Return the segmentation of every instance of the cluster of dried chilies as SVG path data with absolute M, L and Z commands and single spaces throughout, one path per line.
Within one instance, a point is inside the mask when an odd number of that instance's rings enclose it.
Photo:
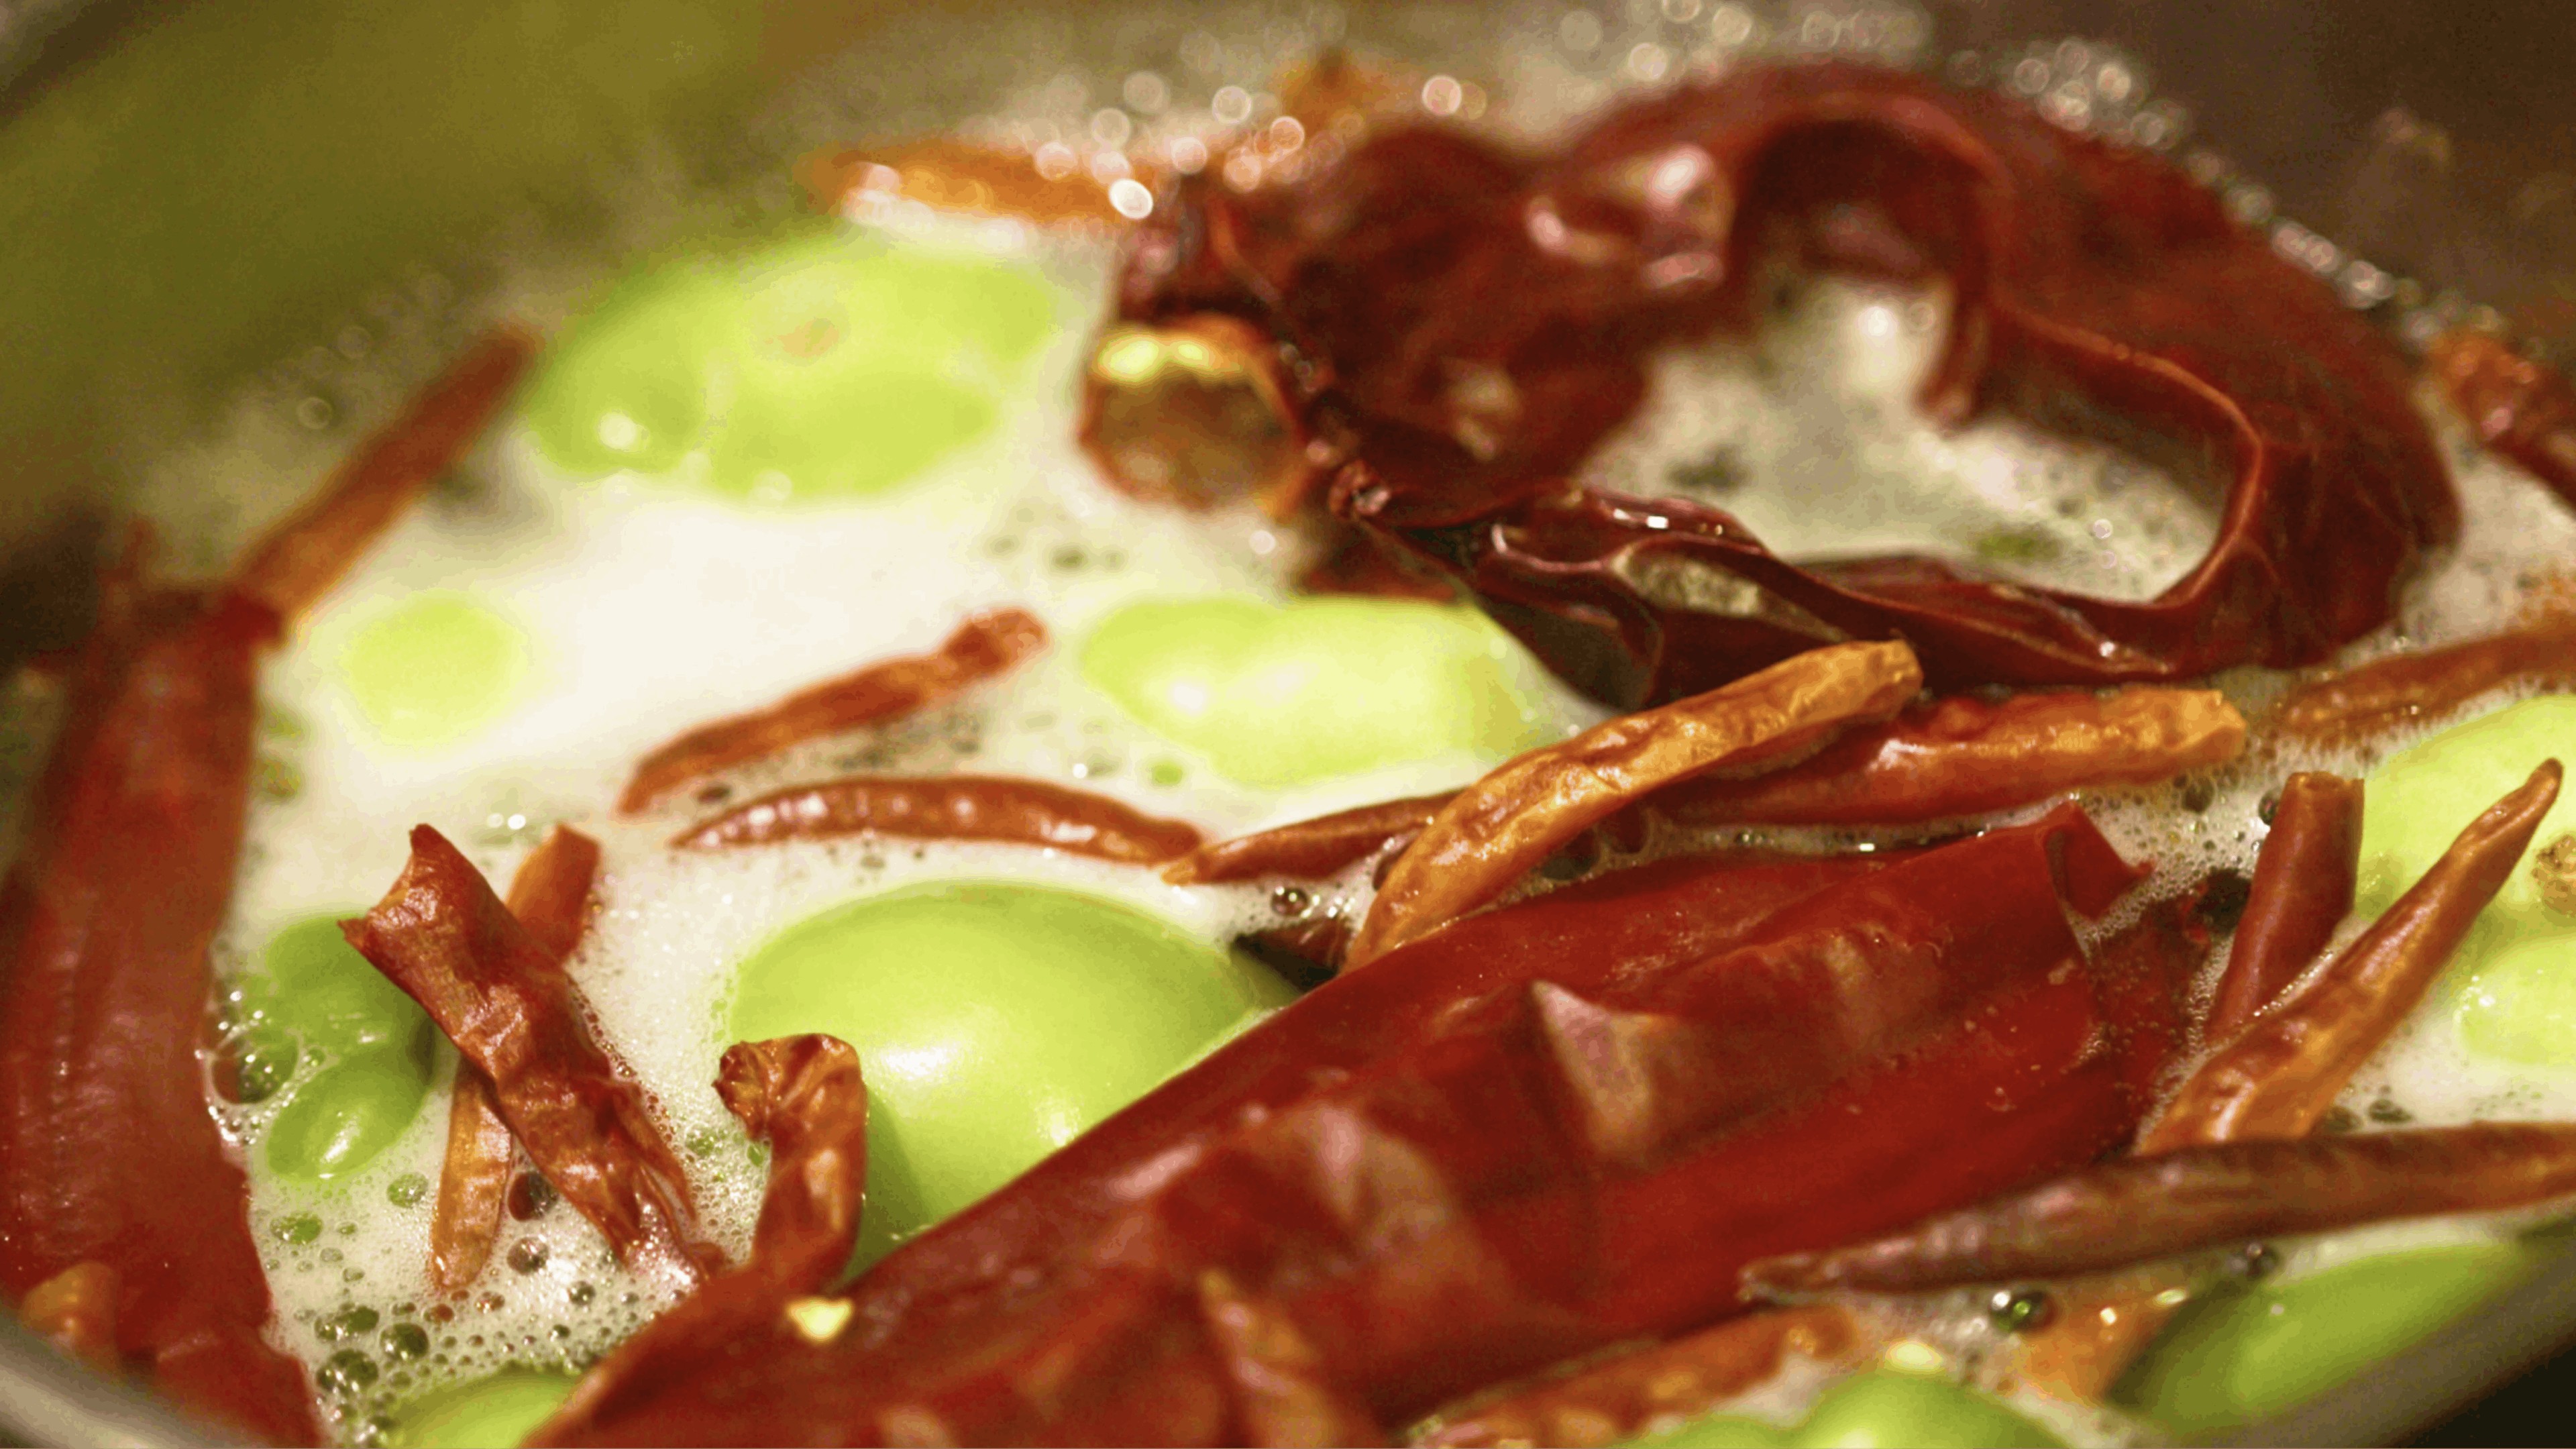
M 1378 871 L 1364 917 L 1303 923 L 1259 943 L 1324 985 L 853 1283 L 840 1283 L 865 1182 L 865 1095 L 849 1048 L 815 1036 L 734 1046 L 719 1086 L 773 1163 L 753 1252 L 735 1265 L 697 1238 L 686 1172 L 587 1016 L 564 963 L 580 934 L 598 848 L 559 829 L 502 898 L 434 831 L 350 941 L 425 1008 L 462 1054 L 431 1274 L 452 1290 L 488 1256 L 517 1151 L 628 1260 L 663 1264 L 694 1293 L 592 1370 L 545 1442 L 1368 1442 L 1429 1417 L 1438 1443 L 1600 1437 L 1741 1393 L 1793 1352 L 1844 1363 L 1870 1350 L 1873 1321 L 1812 1292 L 2058 1278 L 2124 1313 L 2067 1313 L 2016 1348 L 2028 1379 L 2075 1395 L 2100 1392 L 2159 1322 L 2154 1276 L 2084 1277 L 2246 1237 L 2539 1200 L 2576 1189 L 2576 1127 L 2498 1125 L 2341 1138 L 2311 1134 L 2351 1072 L 2410 1009 L 2524 849 L 2560 784 L 2554 761 L 2478 821 L 2393 910 L 2319 965 L 2352 899 L 2360 787 L 2320 774 L 2289 779 L 2209 1013 L 2189 1009 L 2214 931 L 2185 901 L 2126 902 L 2141 878 L 2074 804 L 1934 845 L 1832 856 L 1729 850 L 1657 858 L 1496 907 L 1536 866 L 1645 823 L 1934 825 L 2172 777 L 2238 757 L 2249 730 L 2221 697 L 2174 684 L 2232 665 L 2307 666 L 2388 620 L 2394 588 L 2458 512 L 2394 351 L 2160 160 L 2057 131 L 2011 103 L 1873 69 L 1756 70 L 1619 109 L 1550 158 L 1439 129 L 1386 129 L 1306 179 L 1244 194 L 1186 179 L 1131 240 L 1117 328 L 1218 338 L 1291 447 L 1230 477 L 1330 542 L 1314 584 L 1469 597 L 1573 683 L 1631 712 L 1463 787 L 1220 842 L 1081 790 L 1001 777 L 841 777 L 734 805 L 681 831 L 674 848 L 724 850 L 837 832 L 1005 840 L 1161 868 L 1174 884 Z M 196 1056 L 247 792 L 257 656 L 504 400 L 530 345 L 501 335 L 468 357 L 226 582 L 153 589 L 128 565 L 93 641 L 64 670 L 69 714 L 0 923 L 0 1281 L 33 1324 L 239 1431 L 290 1444 L 320 1433 L 301 1369 L 262 1339 L 270 1302 Z M 1923 401 L 1938 416 L 2074 398 L 2219 459 L 2229 491 L 2212 555 L 2158 600 L 2128 605 L 1984 580 L 1914 558 L 1791 566 L 1711 508 L 1580 490 L 1571 469 L 1641 398 L 1648 349 L 1750 324 L 1761 266 L 1782 257 L 1828 269 L 1951 281 L 1957 321 Z M 619 808 L 649 809 L 717 771 L 977 687 L 1046 646 L 1038 620 L 1008 608 L 971 618 L 946 643 L 691 732 L 640 764 Z M 2576 633 L 2545 623 L 2305 683 L 2259 727 L 2287 740 L 2365 737 L 2512 685 L 2576 680 Z M 2471 339 L 2438 364 L 2485 437 L 2572 492 L 2576 406 L 2557 379 Z M 1240 449 L 1178 404 L 1160 423 L 1097 379 L 1089 441 L 1126 486 L 1189 503 Z M 906 182 L 989 201 L 1026 179 L 951 146 L 906 155 Z M 1326 64 L 1291 100 L 1364 109 L 1370 88 Z M 2068 923 L 2119 909 L 2135 922 L 2089 949 Z M 1653 1344 L 1517 1390 L 1553 1365 L 1639 1340 Z

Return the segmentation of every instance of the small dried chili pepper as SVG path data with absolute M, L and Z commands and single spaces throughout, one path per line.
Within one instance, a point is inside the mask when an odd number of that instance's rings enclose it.
M 1400 839 L 1419 831 L 1454 795 L 1445 792 L 1364 806 L 1201 847 L 1163 869 L 1163 880 L 1176 885 L 1227 883 L 1274 875 L 1316 880 L 1335 875 Z
M 636 1334 L 588 1372 L 554 1416 L 527 1443 L 566 1443 L 604 1424 L 652 1414 L 655 1397 L 672 1382 L 763 1352 L 768 1336 L 792 1334 L 796 1299 L 826 1289 L 841 1273 L 856 1237 L 866 1177 L 866 1097 L 858 1056 L 847 1044 L 829 1036 L 813 1034 L 733 1045 L 723 1056 L 716 1085 L 724 1101 L 753 1137 L 771 1146 L 769 1175 L 750 1254 L 744 1263 L 714 1277 Z
M 2441 859 L 2370 927 L 2292 997 L 2266 1013 L 2198 1068 L 2137 1147 L 2143 1155 L 2197 1142 L 2299 1137 L 2317 1124 L 2353 1071 L 2413 1009 L 2483 908 L 2509 878 L 2542 818 L 2557 797 L 2562 771 L 2554 759 L 2468 826 Z
M 670 842 L 681 849 L 718 849 L 859 834 L 877 834 L 907 838 L 988 840 L 1028 844 L 1130 864 L 1156 864 L 1186 854 L 1199 844 L 1200 834 L 1186 823 L 1149 817 L 1111 798 L 1041 781 L 990 776 L 954 775 L 933 778 L 853 776 L 776 791 L 689 827 Z
M 1840 1305 L 1811 1305 L 1756 1313 L 1677 1340 L 1645 1348 L 1537 1385 L 1484 1396 L 1440 1412 L 1413 1442 L 1438 1449 L 1484 1449 L 1512 1445 L 1599 1446 L 1640 1436 L 1672 1418 L 1695 1415 L 1771 1381 L 1793 1354 L 1831 1369 L 1857 1368 L 1879 1338 Z
M 2337 926 L 2352 909 L 2359 862 L 2364 803 L 2362 783 L 2323 772 L 2299 772 L 2284 782 L 2270 828 L 2257 859 L 2252 886 L 2204 1030 L 2209 1042 L 2225 1042 L 2282 992 L 2327 946 Z
M 1769 1294 L 1832 1290 L 1911 1292 L 1962 1284 L 2055 1278 L 2272 1236 L 2321 1232 L 2393 1219 L 2515 1207 L 2576 1192 L 2576 1124 L 2480 1123 L 2451 1128 L 2198 1145 L 2095 1164 L 2031 1189 L 1924 1221 L 1897 1235 L 1820 1252 L 1779 1256 L 1749 1264 L 1743 1275 L 1749 1290 Z
M 889 720 L 949 698 L 969 686 L 1001 674 L 1036 653 L 1047 642 L 1044 627 L 1034 616 L 1013 607 L 975 613 L 933 653 L 889 660 L 803 690 L 760 711 L 719 720 L 690 731 L 646 756 L 621 795 L 619 811 L 631 813 L 644 809 L 658 797 L 695 778 L 761 758 L 818 736 Z
M 1689 1328 L 1734 1311 L 1735 1270 L 1752 1257 L 1859 1237 L 2079 1165 L 2127 1133 L 2163 1058 L 2118 1045 L 2171 1039 L 2174 1023 L 2152 1018 L 2183 984 L 2103 979 L 2064 923 L 2066 910 L 2100 913 L 2137 877 L 2076 811 L 1895 860 L 1669 862 L 1596 879 L 1459 924 L 1319 988 L 963 1213 L 898 1249 L 849 1290 L 847 1319 L 815 1342 L 777 1331 L 719 1372 L 690 1367 L 645 1415 L 584 1430 L 580 1441 L 764 1442 L 780 1438 L 1202 1442 L 1250 1436 L 1255 1419 L 1199 1291 L 1207 1273 L 1317 1355 L 1296 1376 L 1382 1423 L 1400 1422 L 1472 1388 L 1625 1339 Z M 1632 909 L 1654 895 L 1698 910 Z
M 384 899 L 363 919 L 341 923 L 350 944 L 421 1005 L 469 1062 L 491 1079 L 502 1118 L 551 1186 L 600 1230 L 621 1261 L 696 1278 L 718 1259 L 713 1249 L 694 1239 L 686 1175 L 645 1108 L 642 1093 L 590 1033 L 581 994 L 551 949 L 515 919 L 474 867 L 437 832 L 424 824 L 411 832 L 412 857 Z
M 71 665 L 64 721 L 30 809 L 28 844 L 0 898 L 0 962 L 7 963 L 0 1006 L 0 1287 L 18 1299 L 72 1269 L 111 1274 L 116 1359 L 145 1367 L 154 1385 L 184 1407 L 266 1441 L 312 1444 L 320 1437 L 302 1367 L 264 1341 L 272 1303 L 247 1219 L 247 1188 L 208 1109 L 201 1058 L 209 996 L 208 949 L 229 910 L 253 760 L 257 655 L 278 629 L 271 609 L 236 593 L 146 592 L 128 578 L 112 580 L 101 621 Z
M 2571 503 L 2576 503 L 2576 385 L 2543 364 L 2515 353 L 2499 336 L 2464 327 L 2444 333 L 2427 348 L 2432 371 L 2455 410 L 2487 447 L 2507 457 Z
M 1720 768 L 1752 768 L 1805 753 L 1843 727 L 1886 719 L 1920 688 L 1920 674 L 1903 644 L 1849 644 L 1816 650 L 1706 694 L 1607 722 L 1561 744 L 1534 750 L 1505 763 L 1446 803 L 1396 861 L 1350 948 L 1349 965 L 1358 967 L 1488 901 L 1563 844 L 1622 806 L 1677 780 Z
M 471 1062 L 460 1062 L 453 1081 L 447 1143 L 431 1227 L 430 1278 L 434 1289 L 447 1296 L 462 1293 L 482 1271 L 499 1237 L 516 1148 L 490 1079 Z M 558 824 L 512 877 L 507 910 L 559 964 L 570 957 L 586 927 L 600 853 L 596 840 Z
M 1996 701 L 1952 696 L 1911 708 L 1885 724 L 1855 729 L 1803 763 L 1748 780 L 1702 778 L 1659 790 L 1649 802 L 1656 810 L 1686 822 L 1817 824 L 1896 824 L 1982 814 L 2036 802 L 2073 789 L 2147 785 L 2234 758 L 2242 748 L 2246 727 L 2237 713 L 2217 692 L 2140 686 L 2109 693 L 2032 693 Z
M 2296 688 L 2280 703 L 2272 724 L 2277 733 L 2333 744 L 2365 739 L 2446 714 L 2481 695 L 2510 686 L 2568 687 L 2576 684 L 2576 616 L 2559 614 L 2543 617 L 2505 633 L 2425 652 L 2384 658 Z
M 2457 503 L 2391 344 L 2164 159 L 2055 128 L 2020 102 L 1886 69 L 1832 64 L 1744 68 L 1612 110 L 1551 159 L 1432 129 L 1391 130 L 1296 185 L 1236 193 L 1212 177 L 1189 178 L 1136 230 L 1118 318 L 1153 327 L 1209 312 L 1247 320 L 1296 352 L 1299 418 L 1346 467 L 1332 493 L 1334 512 L 1454 577 L 1566 680 L 1624 708 L 1690 695 L 1818 644 L 1899 635 L 1915 645 L 1935 686 L 2138 682 L 2193 678 L 2236 663 L 2310 663 L 2390 617 L 2393 580 L 2457 530 Z M 1768 258 L 1783 249 L 1808 266 L 1909 279 L 1947 278 L 1956 299 L 1949 338 L 1922 394 L 1928 411 L 1951 422 L 1999 400 L 2047 418 L 2090 407 L 2220 462 L 2229 496 L 2211 555 L 2155 601 L 2127 602 L 2026 586 L 1907 556 L 1795 567 L 1767 551 L 1727 514 L 1678 502 L 1584 496 L 1565 481 L 1644 396 L 1651 349 L 1754 325 Z
M 537 338 L 514 327 L 501 327 L 489 332 L 414 399 L 404 414 L 371 435 L 356 453 L 340 465 L 319 493 L 273 528 L 237 565 L 231 578 L 234 589 L 269 606 L 283 620 L 296 620 L 331 589 L 365 550 L 481 437 L 537 351 Z
M 1290 365 L 1277 342 L 1239 319 L 1208 313 L 1157 327 L 1112 327 L 1094 347 L 1087 378 L 1078 440 L 1113 484 L 1133 496 L 1154 502 L 1201 509 L 1244 496 L 1257 497 L 1274 517 L 1287 517 L 1305 504 L 1319 472 L 1308 452 L 1310 441 L 1288 401 Z

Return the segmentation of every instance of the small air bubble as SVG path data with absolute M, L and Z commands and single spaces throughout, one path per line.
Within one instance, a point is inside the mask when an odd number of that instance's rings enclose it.
M 307 1245 L 319 1240 L 323 1232 L 323 1225 L 318 1216 L 310 1213 L 298 1213 L 278 1220 L 272 1225 L 271 1234 L 279 1241 L 293 1245 Z
M 1219 89 L 1211 99 L 1210 113 L 1219 123 L 1230 126 L 1240 126 L 1250 119 L 1253 108 L 1252 96 L 1242 86 L 1229 85 Z
M 308 430 L 319 431 L 328 429 L 337 418 L 337 410 L 330 400 L 318 394 L 302 397 L 294 406 L 294 415 L 297 422 Z

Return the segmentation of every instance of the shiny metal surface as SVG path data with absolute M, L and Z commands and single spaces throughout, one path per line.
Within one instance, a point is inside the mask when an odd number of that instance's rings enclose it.
M 253 368 L 349 307 L 374 277 L 473 245 L 505 211 L 568 193 L 601 150 L 661 127 L 720 132 L 789 80 L 806 58 L 862 40 L 887 6 L 807 0 L 693 7 L 684 0 L 470 0 L 403 8 L 376 0 L 22 0 L 0 4 L 0 661 L 78 636 L 94 522 L 133 460 L 125 399 L 158 391 L 180 398 Z M 2225 4 L 2195 0 L 1928 0 L 1945 47 L 2007 48 L 2040 37 L 2104 37 L 2147 61 L 2160 91 L 2192 106 L 2198 134 L 2275 192 L 2281 211 L 2379 264 L 2488 305 L 2576 359 L 2576 7 L 2565 0 L 2496 0 L 2473 8 L 2394 0 Z M 2408 1434 L 2576 1337 L 2576 1258 L 2332 1395 L 2230 1443 L 2382 1442 Z M 0 1321 L 0 1423 L 23 1443 L 206 1443 L 159 1405 L 70 1364 L 12 1322 Z M 487 156 L 424 187 L 402 142 L 421 127 L 471 149 L 493 56 L 566 76 L 577 97 Z M 261 108 L 292 91 L 299 129 L 346 128 L 352 149 L 337 186 L 265 195 Z M 390 122 L 367 85 L 316 88 L 304 67 L 377 64 L 407 78 Z M 173 130 L 242 139 L 161 169 L 154 135 Z M 263 39 L 267 27 L 289 27 L 303 44 Z

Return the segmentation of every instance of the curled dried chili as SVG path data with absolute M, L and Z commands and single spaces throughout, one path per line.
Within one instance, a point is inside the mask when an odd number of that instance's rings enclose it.
M 1349 965 L 1360 966 L 1490 900 L 1553 851 L 1621 807 L 1677 780 L 1717 769 L 1753 769 L 1810 752 L 1844 727 L 1886 719 L 1921 686 L 1913 655 L 1900 643 L 1843 645 L 1814 650 L 1704 694 L 1610 721 L 1561 744 L 1532 750 L 1497 768 L 1444 804 L 1391 869 L 1349 949 Z
M 934 777 L 854 776 L 776 791 L 695 824 L 674 838 L 673 846 L 689 849 L 718 849 L 859 834 L 876 834 L 908 838 L 1001 841 L 1051 848 L 1128 864 L 1157 864 L 1188 853 L 1200 843 L 1198 831 L 1185 823 L 1151 817 L 1108 797 L 1036 780 L 968 775 Z
M 453 1081 L 447 1141 L 431 1226 L 430 1277 L 434 1290 L 449 1295 L 461 1293 L 480 1274 L 498 1240 L 516 1151 L 490 1078 L 470 1062 L 460 1062 Z M 505 906 L 559 965 L 573 953 L 587 924 L 600 852 L 596 840 L 558 824 L 515 872 Z
M 2339 1136 L 2202 1144 L 2092 1165 L 2032 1189 L 1927 1220 L 1887 1238 L 1754 1262 L 1743 1274 L 1749 1289 L 1767 1294 L 1843 1290 L 1909 1292 L 1968 1283 L 2027 1281 L 2091 1272 L 2204 1248 L 2404 1218 L 2515 1207 L 2576 1193 L 2576 1124 L 2478 1123 L 2459 1127 Z
M 1734 1312 L 1735 1270 L 1761 1253 L 1842 1241 L 2077 1166 L 2127 1134 L 2164 1057 L 2121 1044 L 2171 1041 L 2168 1007 L 2183 983 L 2102 977 L 2065 925 L 2065 911 L 2102 912 L 2137 876 L 2071 809 L 2041 822 L 1898 858 L 1678 860 L 1611 874 L 1459 923 L 1320 988 L 979 1203 L 903 1247 L 851 1287 L 837 1328 L 674 1381 L 649 1415 L 576 1438 L 760 1442 L 784 1436 L 1205 1442 L 1255 1433 L 1233 1360 L 1212 1335 L 1204 1277 L 1313 1351 L 1295 1376 L 1383 1424 L 1403 1421 L 1469 1388 L 1637 1335 L 1672 1332 Z
M 827 1289 L 842 1271 L 856 1237 L 866 1177 L 866 1097 L 858 1056 L 846 1043 L 821 1034 L 733 1044 L 722 1057 L 716 1088 L 749 1133 L 770 1147 L 770 1168 L 750 1254 L 741 1265 L 715 1276 L 592 1368 L 554 1416 L 527 1443 L 567 1443 L 631 1421 L 650 1422 L 656 1397 L 669 1383 L 765 1353 L 801 1334 L 798 1299 Z
M 719 720 L 692 730 L 645 756 L 620 796 L 619 810 L 632 814 L 693 779 L 767 756 L 812 738 L 896 718 L 948 698 L 970 686 L 1004 672 L 1036 653 L 1047 642 L 1044 627 L 1034 616 L 1015 608 L 999 608 L 973 614 L 932 653 L 887 660 L 798 692 L 762 710 Z
M 582 997 L 551 949 L 513 916 L 467 859 L 425 824 L 411 832 L 412 857 L 384 899 L 363 919 L 342 923 L 350 944 L 423 1007 L 464 1057 L 490 1079 L 502 1118 L 551 1186 L 602 1233 L 621 1261 L 696 1278 L 717 1260 L 713 1249 L 694 1238 L 686 1174 L 645 1107 L 642 1092 L 591 1034 Z
M 1743 68 L 1612 110 L 1550 159 L 1440 130 L 1404 129 L 1373 138 L 1302 183 L 1241 194 L 1195 177 L 1139 228 L 1117 305 L 1122 321 L 1151 326 L 1214 312 L 1254 322 L 1294 355 L 1299 414 L 1326 465 L 1348 461 L 1331 495 L 1336 514 L 1457 580 L 1565 679 L 1628 707 L 1692 694 L 1823 642 L 1903 636 L 1937 687 L 2173 680 L 2243 663 L 2308 663 L 2389 618 L 2394 580 L 2457 529 L 2457 504 L 2392 345 L 2162 158 L 2053 127 L 2017 101 L 1854 64 Z M 1954 322 L 1922 396 L 1935 416 L 1952 421 L 1997 401 L 2053 419 L 2089 409 L 2211 460 L 2227 485 L 2210 555 L 2157 599 L 2131 603 L 2009 583 L 1915 556 L 1790 566 L 1722 512 L 1684 502 L 1584 495 L 1565 479 L 1643 397 L 1649 350 L 1751 325 L 1766 259 L 1784 247 L 1811 267 L 1950 282 Z

